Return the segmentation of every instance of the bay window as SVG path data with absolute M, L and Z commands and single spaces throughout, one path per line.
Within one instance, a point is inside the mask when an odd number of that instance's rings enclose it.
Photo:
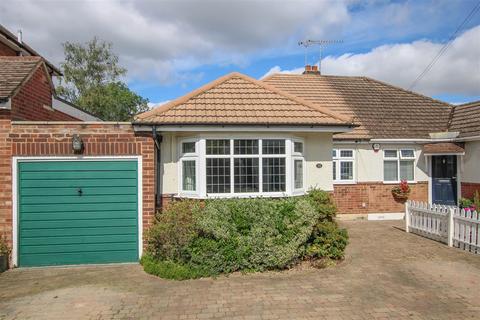
M 186 140 L 181 141 L 180 171 L 181 179 L 181 187 L 180 194 L 191 194 L 199 197 L 214 196 L 224 196 L 289 195 L 304 191 L 304 171 L 303 142 L 287 138 L 283 139 L 271 138 L 260 139 L 244 138 L 227 139 L 205 138 L 200 138 L 195 141 Z
M 333 149 L 332 155 L 333 175 L 333 179 L 334 183 L 350 183 L 354 182 L 354 151 L 351 149 Z
M 393 149 L 388 150 L 384 150 L 384 182 L 398 182 L 402 180 L 414 181 L 415 152 L 411 149 L 403 149 L 399 150 Z

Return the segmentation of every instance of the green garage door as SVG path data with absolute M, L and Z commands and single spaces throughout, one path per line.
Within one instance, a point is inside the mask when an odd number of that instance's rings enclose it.
M 126 262 L 138 261 L 138 200 L 137 161 L 128 160 L 116 161 L 56 161 L 18 162 L 18 188 L 19 196 L 18 210 L 19 214 L 18 261 L 19 266 L 35 266 Z

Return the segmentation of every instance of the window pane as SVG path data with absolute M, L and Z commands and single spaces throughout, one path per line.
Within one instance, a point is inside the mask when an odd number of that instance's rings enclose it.
M 337 150 L 333 149 L 335 150 L 332 150 L 332 157 L 335 158 L 336 158 L 337 154 Z
M 384 161 L 384 181 L 398 181 L 398 175 L 397 177 L 398 171 L 398 162 L 396 161 Z
M 182 145 L 182 153 L 195 153 L 195 142 L 183 142 Z
M 340 179 L 343 180 L 353 180 L 353 162 L 351 161 L 343 161 L 341 162 L 340 163 Z
M 414 179 L 414 161 L 412 160 L 401 160 L 400 163 L 400 179 L 403 180 L 413 181 Z
M 295 189 L 299 189 L 303 188 L 303 160 L 295 160 L 294 163 L 294 183 Z
M 207 193 L 230 193 L 230 158 L 206 158 L 206 169 L 207 189 Z
M 196 171 L 195 160 L 187 160 L 189 161 L 184 161 L 182 162 L 183 166 L 182 168 L 183 172 L 183 179 L 182 184 L 184 192 L 185 191 L 195 191 L 196 189 Z
M 333 180 L 336 180 L 337 179 L 336 174 L 336 169 L 337 163 L 335 160 L 333 163 Z
M 234 154 L 258 154 L 259 150 L 258 149 L 258 140 L 249 139 L 246 139 L 242 140 L 234 140 Z
M 285 158 L 264 158 L 262 162 L 263 176 L 262 174 L 263 182 L 263 192 L 282 192 L 286 190 L 285 175 Z
M 340 157 L 346 157 L 350 158 L 353 157 L 353 150 L 341 150 L 340 153 Z
M 396 158 L 397 156 L 397 150 L 385 150 L 384 153 L 385 154 L 385 158 Z
M 279 139 L 268 139 L 262 141 L 262 150 L 263 154 L 285 154 L 285 140 Z
M 209 155 L 226 155 L 230 154 L 230 140 L 226 139 L 221 139 L 217 140 L 206 140 L 206 154 Z
M 401 150 L 401 156 L 404 158 L 414 158 L 414 151 L 412 150 Z
M 259 192 L 259 158 L 234 158 L 234 193 L 255 192 Z
M 303 143 L 301 142 L 294 142 L 294 152 L 299 153 L 303 153 Z

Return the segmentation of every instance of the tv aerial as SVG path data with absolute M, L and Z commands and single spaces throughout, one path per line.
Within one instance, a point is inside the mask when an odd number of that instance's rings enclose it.
M 312 40 L 308 39 L 303 41 L 299 41 L 297 45 L 302 46 L 305 48 L 305 65 L 307 65 L 307 62 L 308 48 L 314 46 L 319 46 L 319 57 L 318 68 L 320 75 L 321 73 L 321 64 L 323 52 L 324 48 L 329 45 L 343 43 L 343 41 L 341 40 Z

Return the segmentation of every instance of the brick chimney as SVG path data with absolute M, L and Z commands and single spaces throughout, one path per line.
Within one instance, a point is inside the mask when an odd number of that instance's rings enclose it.
M 306 65 L 303 74 L 315 74 L 320 75 L 320 71 L 318 70 L 318 66 L 316 65 Z

